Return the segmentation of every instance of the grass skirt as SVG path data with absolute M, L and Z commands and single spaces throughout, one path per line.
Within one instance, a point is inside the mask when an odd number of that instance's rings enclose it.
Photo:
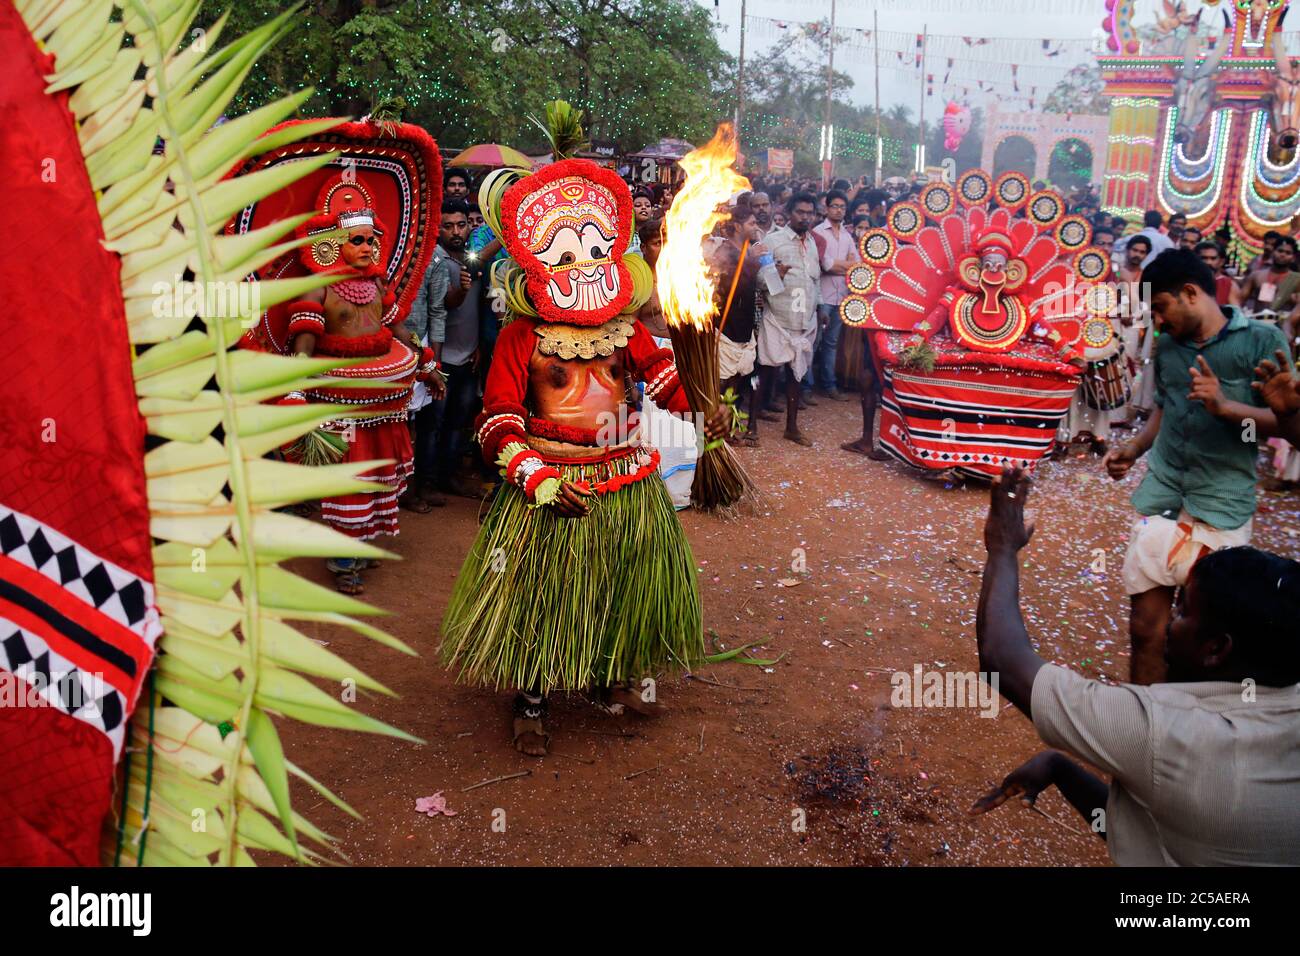
M 560 518 L 550 506 L 529 510 L 525 495 L 513 485 L 501 486 L 456 582 L 443 626 L 442 660 L 458 670 L 459 681 L 503 688 L 577 690 L 640 678 L 665 667 L 684 667 L 703 656 L 701 608 L 694 558 L 661 477 L 655 474 L 592 499 L 590 514 L 578 519 Z M 592 465 L 552 462 L 570 482 L 593 478 Z

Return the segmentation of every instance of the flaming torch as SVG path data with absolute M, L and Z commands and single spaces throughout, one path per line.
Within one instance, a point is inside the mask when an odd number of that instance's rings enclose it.
M 729 214 L 719 211 L 719 206 L 751 184 L 732 168 L 738 150 L 732 125 L 723 123 L 708 144 L 689 153 L 679 161 L 686 174 L 683 186 L 665 215 L 665 240 L 656 265 L 656 287 L 673 345 L 677 370 L 690 406 L 698 421 L 705 420 L 717 410 L 720 399 L 718 336 L 722 324 L 715 299 L 715 280 L 710 274 L 702 249 L 703 239 Z M 754 486 L 727 443 L 719 441 L 705 447 L 698 461 L 692 488 L 692 501 L 699 509 L 712 510 L 734 506 Z

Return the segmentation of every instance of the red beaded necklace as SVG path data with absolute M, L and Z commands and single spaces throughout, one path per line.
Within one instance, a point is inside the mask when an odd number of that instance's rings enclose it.
M 329 288 L 341 298 L 356 305 L 365 305 L 375 300 L 378 290 L 376 280 L 372 277 L 366 277 L 342 280 Z

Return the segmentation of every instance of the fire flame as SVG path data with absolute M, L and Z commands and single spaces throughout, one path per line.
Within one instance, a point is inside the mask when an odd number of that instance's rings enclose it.
M 661 306 L 668 324 L 675 327 L 692 326 L 703 331 L 710 330 L 717 311 L 714 301 L 715 282 L 709 273 L 701 243 L 718 223 L 730 217 L 728 213 L 719 211 L 718 206 L 737 193 L 750 188 L 750 182 L 732 168 L 737 154 L 737 145 L 732 124 L 723 123 L 708 144 L 689 153 L 679 161 L 686 174 L 683 187 L 666 213 L 666 237 L 656 265 L 656 284 Z

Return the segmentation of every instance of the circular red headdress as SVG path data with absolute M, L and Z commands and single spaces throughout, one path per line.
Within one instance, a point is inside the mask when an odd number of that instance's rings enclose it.
M 375 274 L 382 274 L 386 250 L 381 243 L 386 230 L 382 221 L 374 209 L 372 194 L 363 180 L 348 169 L 324 183 L 317 196 L 316 205 L 322 211 L 297 228 L 295 234 L 300 238 L 320 235 L 320 239 L 300 248 L 299 257 L 302 264 L 310 271 L 322 273 L 341 271 L 339 240 L 329 237 L 338 230 L 369 226 L 381 241 L 375 252 L 373 269 Z
M 404 123 L 342 122 L 329 129 L 249 158 L 230 171 L 230 178 L 311 157 L 337 152 L 336 158 L 271 195 L 239 211 L 226 227 L 227 234 L 243 234 L 310 211 L 317 214 L 297 229 L 299 237 L 347 226 L 348 214 L 371 209 L 375 233 L 383 233 L 377 258 L 391 298 L 383 317 L 388 325 L 401 320 L 410 308 L 436 245 L 442 198 L 442 163 L 435 142 L 422 127 Z M 288 317 L 285 305 L 271 307 L 245 336 L 243 345 L 282 352 L 287 346 Z M 333 271 L 324 261 L 311 257 L 317 244 L 311 244 L 264 267 L 249 279 L 277 279 L 304 276 L 311 272 Z M 274 127 L 267 135 L 306 121 L 291 120 Z M 317 250 L 323 259 L 330 257 L 329 249 Z

